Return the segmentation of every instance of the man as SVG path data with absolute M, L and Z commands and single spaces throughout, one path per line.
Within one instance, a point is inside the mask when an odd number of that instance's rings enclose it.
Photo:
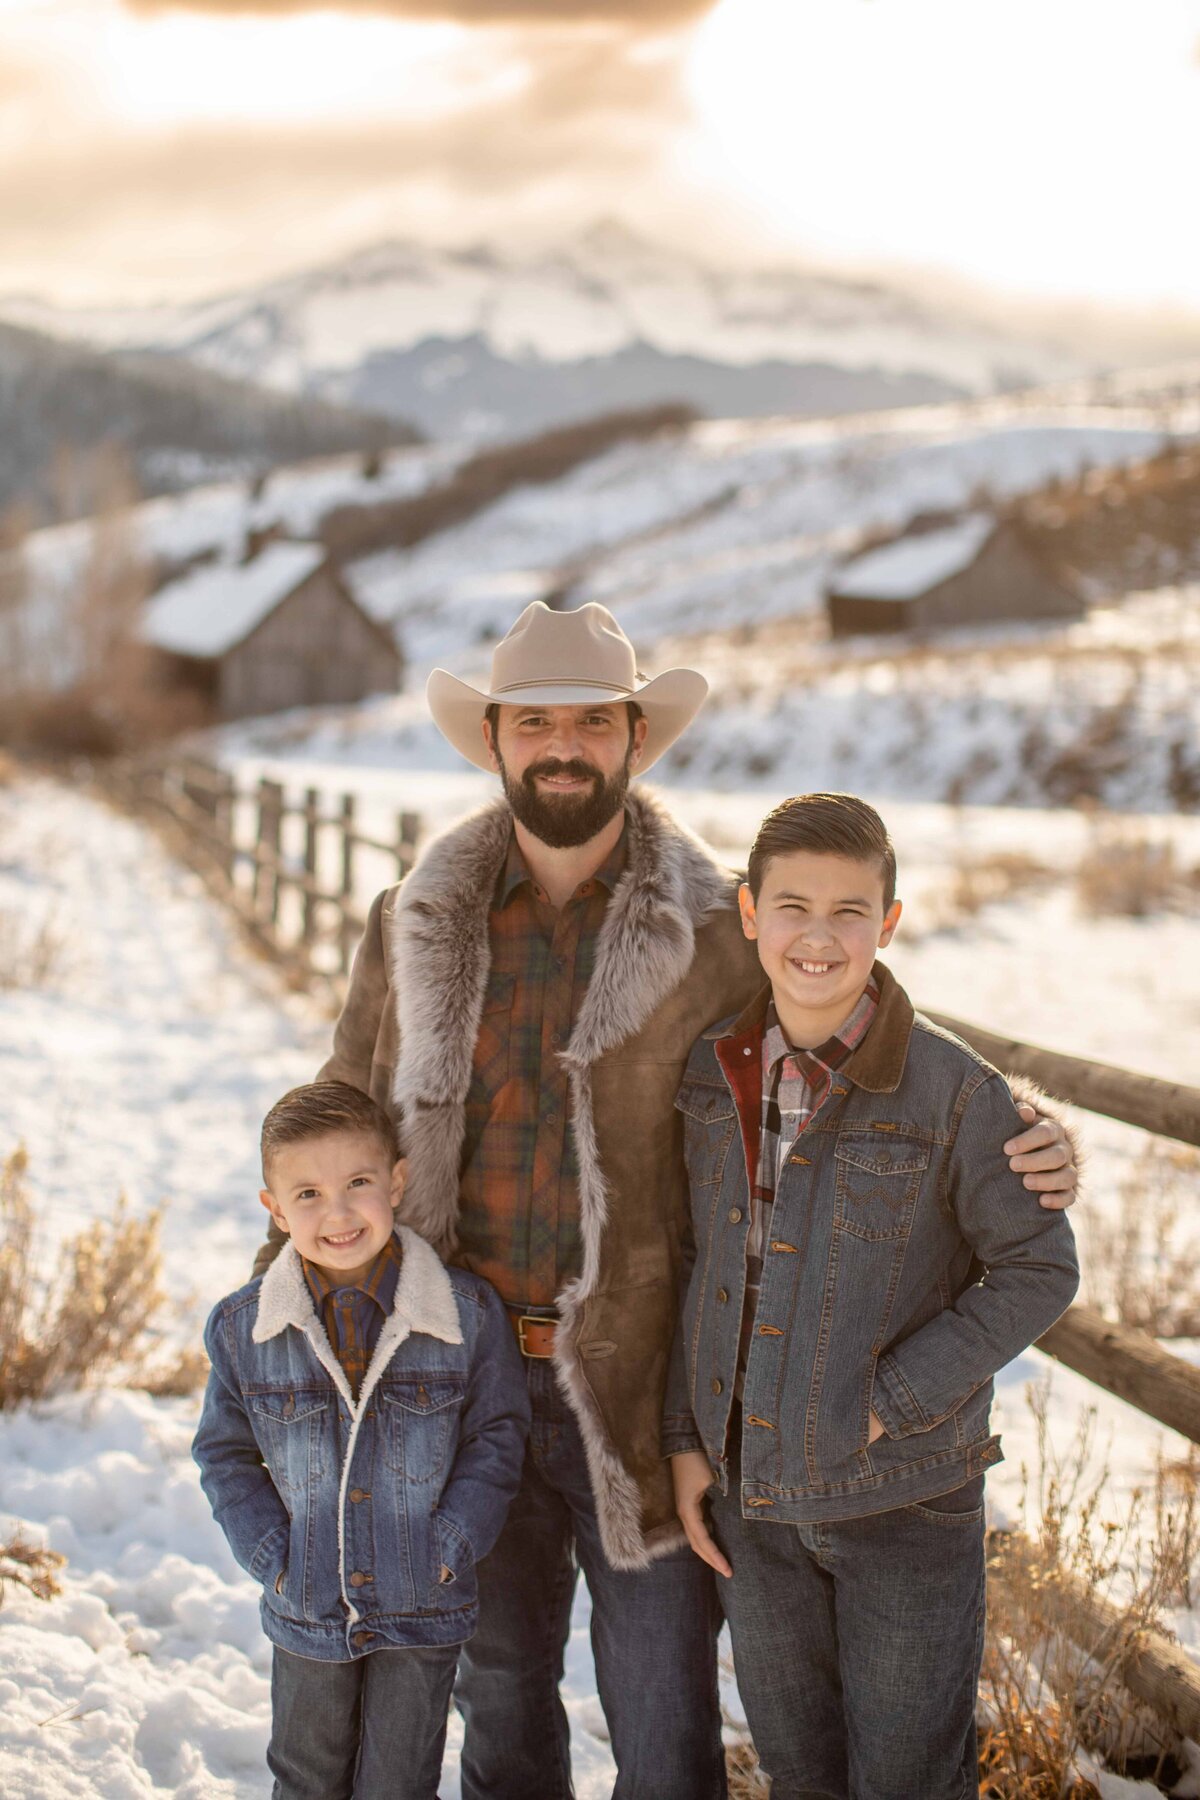
M 481 1625 L 463 1660 L 458 1695 L 467 1728 L 461 1774 L 465 1800 L 570 1800 L 569 1731 L 558 1691 L 578 1563 L 589 1581 L 597 1681 L 619 1772 L 613 1800 L 719 1800 L 725 1791 L 714 1647 L 720 1616 L 711 1576 L 683 1540 L 660 1442 L 662 1399 L 678 1304 L 679 1244 L 688 1206 L 675 1095 L 695 1037 L 749 1002 L 763 978 L 739 924 L 736 878 L 647 794 L 628 790 L 694 719 L 708 688 L 699 673 L 676 669 L 646 681 L 616 620 L 597 604 L 559 614 L 535 602 L 496 648 L 487 690 L 435 670 L 426 691 L 438 728 L 469 761 L 500 774 L 505 794 L 433 840 L 410 877 L 375 900 L 323 1078 L 351 1081 L 389 1106 L 410 1164 L 403 1216 L 449 1258 L 491 1280 L 510 1310 L 527 1369 L 534 1420 L 521 1488 L 497 1545 L 480 1568 Z M 1069 1144 L 1046 1117 L 1005 1148 L 1051 1204 L 1069 1204 L 1075 1182 Z

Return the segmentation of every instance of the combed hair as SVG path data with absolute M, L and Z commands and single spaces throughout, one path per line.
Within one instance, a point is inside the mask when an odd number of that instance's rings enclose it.
M 263 1122 L 261 1137 L 261 1153 L 264 1183 L 269 1181 L 268 1166 L 275 1153 L 283 1147 L 304 1142 L 333 1133 L 359 1133 L 376 1137 L 386 1149 L 390 1162 L 397 1156 L 395 1130 L 387 1113 L 372 1097 L 350 1084 L 338 1080 L 305 1084 L 292 1089 L 273 1105 Z
M 771 859 L 799 851 L 823 852 L 862 862 L 879 861 L 883 880 L 885 913 L 895 900 L 897 868 L 893 842 L 879 814 L 858 796 L 842 793 L 815 793 L 786 798 L 763 819 L 750 854 L 747 880 L 756 903 Z

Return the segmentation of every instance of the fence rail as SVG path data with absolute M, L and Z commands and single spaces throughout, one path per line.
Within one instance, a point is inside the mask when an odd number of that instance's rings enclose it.
M 178 847 L 297 981 L 344 980 L 365 921 L 356 904 L 356 856 L 363 849 L 391 860 L 397 881 L 413 866 L 421 819 L 411 811 L 396 812 L 394 837 L 386 838 L 359 830 L 356 797 L 345 792 L 331 805 L 315 788 L 307 788 L 302 803 L 290 802 L 281 783 L 266 778 L 242 790 L 229 772 L 196 760 L 125 765 L 109 781 L 114 799 L 171 823 Z M 1200 1091 L 1011 1038 L 936 1012 L 928 1016 L 965 1039 L 999 1069 L 1028 1076 L 1070 1103 L 1189 1145 L 1200 1146 Z M 1113 1323 L 1088 1306 L 1077 1304 L 1040 1340 L 1038 1347 L 1083 1377 L 1200 1445 L 1200 1370 L 1141 1332 Z M 1121 1675 L 1130 1689 L 1189 1736 L 1200 1736 L 1200 1670 L 1194 1660 L 1162 1639 L 1143 1633 L 1122 1654 Z M 1095 1595 L 1073 1594 L 1068 1612 L 1075 1641 L 1086 1649 L 1119 1628 L 1115 1608 Z M 1034 1554 L 1020 1534 L 1010 1534 L 991 1564 L 997 1581 Z M 290 892 L 300 900 L 294 931 L 286 928 L 284 899 Z M 249 809 L 253 829 L 245 842 L 238 837 L 238 817 Z M 289 821 L 300 821 L 299 850 L 287 848 Z

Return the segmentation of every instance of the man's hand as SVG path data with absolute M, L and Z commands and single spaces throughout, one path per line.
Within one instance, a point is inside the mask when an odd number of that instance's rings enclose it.
M 1041 1206 L 1050 1209 L 1063 1209 L 1072 1205 L 1076 1198 L 1077 1171 L 1073 1159 L 1072 1147 L 1061 1124 L 1056 1120 L 1038 1113 L 1035 1107 L 1026 1102 L 1018 1105 L 1020 1116 L 1031 1127 L 1003 1145 L 1012 1170 L 1023 1175 L 1025 1187 L 1039 1193 Z
M 732 1569 L 712 1537 L 703 1515 L 703 1499 L 713 1480 L 713 1470 L 703 1451 L 687 1451 L 670 1457 L 677 1513 L 683 1525 L 689 1543 L 694 1552 L 717 1572 L 726 1577 L 732 1576 Z

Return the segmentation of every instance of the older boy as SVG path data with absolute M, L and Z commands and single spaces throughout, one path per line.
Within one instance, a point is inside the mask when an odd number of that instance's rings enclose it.
M 289 1241 L 267 1272 L 217 1305 L 205 1331 L 212 1369 L 194 1449 L 206 1495 L 239 1563 L 262 1584 L 261 1617 L 273 1647 L 271 1765 L 276 1800 L 435 1800 L 458 1648 L 472 1634 L 478 1613 L 474 1565 L 492 1546 L 519 1482 L 528 1418 L 525 1384 L 503 1307 L 484 1281 L 460 1269 L 448 1271 L 421 1237 L 393 1221 L 405 1184 L 389 1118 L 369 1096 L 342 1082 L 296 1088 L 270 1110 L 262 1132 L 263 1204 Z
M 1019 1119 L 1005 1080 L 961 1041 L 922 1018 L 874 952 L 889 943 L 900 917 L 892 845 L 879 815 L 854 796 L 817 793 L 783 802 L 761 826 L 740 895 L 741 917 L 770 984 L 741 1016 L 711 1029 L 696 1043 L 676 1105 L 683 1112 L 693 1238 L 684 1251 L 686 1299 L 669 1380 L 665 1427 L 680 1517 L 695 1552 L 722 1575 L 740 1691 L 775 1800 L 955 1800 L 976 1791 L 975 1700 L 984 1622 L 983 1473 L 1002 1453 L 988 1426 L 993 1374 L 1058 1318 L 1078 1286 L 1072 1235 L 1064 1214 L 1031 1208 L 1000 1147 Z M 701 1510 L 715 1473 L 711 1533 Z

